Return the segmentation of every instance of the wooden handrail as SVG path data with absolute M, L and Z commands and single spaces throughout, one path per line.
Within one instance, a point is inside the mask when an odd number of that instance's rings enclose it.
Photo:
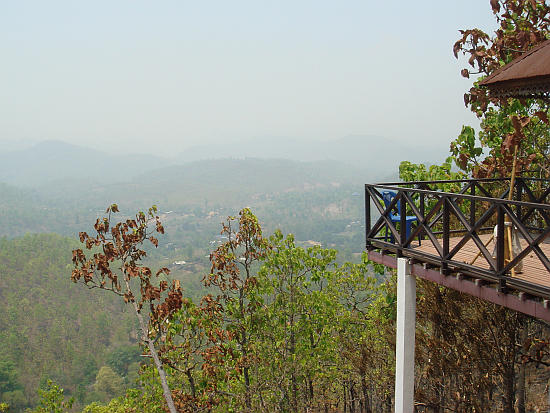
M 454 180 L 464 183 L 456 193 L 428 189 L 430 182 L 416 182 L 413 187 L 403 187 L 412 183 L 384 184 L 365 184 L 365 229 L 367 250 L 378 249 L 401 256 L 406 256 L 440 266 L 442 273 L 447 274 L 458 271 L 471 276 L 498 281 L 501 292 L 511 285 L 516 286 L 523 283 L 510 282 L 510 274 L 519 261 L 529 254 L 537 257 L 550 272 L 550 261 L 540 246 L 550 234 L 550 205 L 544 202 L 550 194 L 550 187 L 541 191 L 529 185 L 529 178 L 519 177 L 514 183 L 514 191 L 507 190 L 499 197 L 481 196 L 480 193 L 489 194 L 482 184 L 498 181 L 493 179 L 483 180 Z M 506 249 L 510 250 L 509 237 L 504 236 L 507 230 L 505 221 L 518 228 L 520 233 L 527 243 L 520 253 L 506 256 Z M 479 251 L 473 260 L 461 262 L 455 256 L 467 242 L 473 243 Z M 496 223 L 498 228 L 495 252 L 495 258 L 486 248 L 490 244 L 479 236 L 492 228 Z M 382 203 L 382 192 L 386 190 L 394 190 L 397 195 L 387 207 Z M 418 249 L 415 239 L 424 240 L 434 248 L 430 254 Z M 407 215 L 416 217 L 407 238 Z M 397 223 L 389 218 L 391 212 L 401 215 Z M 388 242 L 384 235 L 390 233 L 394 237 Z M 439 183 L 448 183 L 454 181 L 431 181 Z M 483 255 L 483 264 L 476 263 Z M 451 236 L 458 241 L 451 244 Z M 400 201 L 400 210 L 395 209 Z M 532 181 L 543 182 L 541 178 Z

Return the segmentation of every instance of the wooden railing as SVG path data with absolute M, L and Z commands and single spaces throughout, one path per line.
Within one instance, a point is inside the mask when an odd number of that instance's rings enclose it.
M 412 258 L 439 267 L 444 274 L 461 273 L 474 278 L 496 283 L 503 292 L 510 288 L 550 299 L 550 262 L 543 248 L 546 239 L 550 233 L 550 206 L 547 202 L 550 192 L 549 181 L 535 178 L 516 178 L 512 200 L 508 200 L 510 180 L 506 179 L 483 179 L 365 184 L 366 246 L 367 250 L 380 250 L 384 252 Z M 525 277 L 511 277 L 511 270 L 529 254 L 534 254 L 541 264 L 540 268 L 548 274 L 548 283 L 527 282 Z M 512 223 L 523 242 L 522 249 L 509 260 L 505 260 L 505 221 Z M 473 262 L 465 262 L 457 258 L 457 254 L 471 240 L 478 251 L 479 260 Z M 479 236 L 493 232 L 496 225 L 496 251 L 491 253 Z M 383 191 L 394 191 L 396 195 L 388 206 L 384 204 L 382 195 Z M 416 217 L 409 234 L 405 232 L 407 216 Z M 426 252 L 422 244 L 432 245 L 435 252 Z M 391 221 L 390 214 L 401 217 L 398 222 Z

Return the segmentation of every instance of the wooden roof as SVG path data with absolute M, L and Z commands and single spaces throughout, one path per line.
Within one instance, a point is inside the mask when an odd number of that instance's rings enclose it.
M 480 86 L 488 87 L 491 96 L 496 97 L 543 98 L 547 99 L 550 95 L 550 40 L 547 40 L 494 72 L 479 83 Z

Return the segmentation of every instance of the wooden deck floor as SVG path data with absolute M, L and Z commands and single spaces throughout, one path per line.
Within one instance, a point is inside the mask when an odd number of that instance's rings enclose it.
M 535 284 L 550 287 L 550 274 L 534 252 L 530 252 L 523 260 L 523 269 L 521 273 L 516 273 L 516 278 Z M 468 263 L 471 262 L 479 251 L 479 249 L 473 241 L 469 240 L 457 253 L 452 260 Z M 430 240 L 426 239 L 422 241 L 422 245 L 414 247 L 415 250 L 420 251 L 438 256 L 437 252 Z M 489 269 L 490 267 L 486 259 L 481 254 L 475 262 L 475 265 L 481 268 Z M 540 247 L 547 257 L 550 257 L 550 244 L 544 242 Z M 450 250 L 452 250 L 463 237 L 452 237 L 450 240 Z M 490 239 L 490 234 L 480 235 L 480 238 L 484 244 Z M 487 245 L 487 250 L 491 253 L 494 247 L 494 240 Z M 522 249 L 527 247 L 526 241 L 520 238 Z M 442 246 L 442 240 L 439 241 Z

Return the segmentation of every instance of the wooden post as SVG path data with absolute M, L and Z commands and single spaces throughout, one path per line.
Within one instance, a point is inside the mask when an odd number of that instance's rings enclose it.
M 425 218 L 425 194 L 422 192 L 420 195 L 420 212 L 422 220 Z M 419 244 L 424 238 L 424 231 L 419 232 Z M 417 189 L 426 189 L 423 184 L 419 184 Z
M 501 271 L 504 267 L 504 243 L 505 245 L 504 238 L 504 214 L 503 210 L 502 205 L 499 205 L 497 211 L 497 225 L 496 248 L 496 261 L 497 271 Z
M 470 226 L 474 227 L 475 223 L 475 213 L 476 203 L 475 201 L 472 197 L 470 200 Z M 470 190 L 470 194 L 471 196 L 475 196 L 476 195 L 475 188 L 475 182 L 471 182 Z
M 369 249 L 370 243 L 368 240 L 368 235 L 369 237 L 371 226 L 371 210 L 370 205 L 371 199 L 368 187 L 365 184 L 365 232 L 366 248 Z
M 449 201 L 447 197 L 445 197 L 443 205 L 443 259 L 444 261 L 442 265 L 442 272 L 444 275 L 448 275 L 448 266 L 447 261 L 450 249 L 450 220 Z
M 404 194 L 406 192 L 403 190 L 398 193 L 398 195 L 400 198 L 400 207 L 399 211 L 400 217 L 400 246 L 402 249 L 405 248 L 405 245 L 407 237 L 406 228 L 407 228 L 406 217 L 407 217 L 406 212 L 406 206 Z
M 510 221 L 506 220 L 506 228 L 505 237 L 507 238 L 505 244 L 505 261 L 510 262 L 513 260 L 513 252 L 512 233 L 513 229 L 511 219 Z M 516 167 L 517 157 L 518 145 L 514 145 L 514 154 L 510 184 L 509 192 L 508 196 L 508 200 L 512 200 L 513 196 L 513 192 L 515 183 Z M 511 275 L 515 277 L 515 270 L 512 266 L 511 271 Z
M 481 250 L 479 251 L 478 251 L 476 255 L 472 261 L 471 260 L 470 265 L 473 265 L 475 262 L 481 255 L 482 254 Z M 485 248 L 486 247 L 492 242 L 494 238 L 494 233 L 489 239 L 489 240 L 484 243 Z

